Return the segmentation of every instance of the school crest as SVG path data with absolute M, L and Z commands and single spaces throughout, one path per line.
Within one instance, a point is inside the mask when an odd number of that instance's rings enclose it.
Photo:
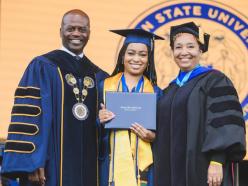
M 155 62 L 158 79 L 158 85 L 162 88 L 166 87 L 171 80 L 178 74 L 178 68 L 174 62 L 169 44 L 169 30 L 170 26 L 180 24 L 186 22 L 193 21 L 203 28 L 203 30 L 211 35 L 210 40 L 209 51 L 203 55 L 201 63 L 203 65 L 217 69 L 225 73 L 232 81 L 238 92 L 240 101 L 242 105 L 247 128 L 248 130 L 248 55 L 247 51 L 248 47 L 248 18 L 244 15 L 230 6 L 210 0 L 202 0 L 201 2 L 194 0 L 184 2 L 180 0 L 170 0 L 154 6 L 146 10 L 136 17 L 128 27 L 131 28 L 141 28 L 148 31 L 153 32 L 164 37 L 166 41 L 156 41 L 155 58 Z

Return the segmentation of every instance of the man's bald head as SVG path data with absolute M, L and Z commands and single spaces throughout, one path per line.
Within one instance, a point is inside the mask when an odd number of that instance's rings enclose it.
M 79 15 L 86 18 L 86 20 L 87 18 L 89 23 L 90 21 L 89 16 L 83 11 L 79 9 L 74 9 L 70 10 L 64 14 L 62 18 L 61 26 L 61 28 L 64 23 L 64 20 L 67 15 Z

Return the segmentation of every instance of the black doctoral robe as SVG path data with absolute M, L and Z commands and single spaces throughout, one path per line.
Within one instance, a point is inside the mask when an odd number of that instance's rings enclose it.
M 180 87 L 172 82 L 164 91 L 164 95 L 160 99 L 158 105 L 158 119 L 156 135 L 154 146 L 155 186 L 207 186 L 207 172 L 210 161 L 215 161 L 223 163 L 224 171 L 223 186 L 230 186 L 232 182 L 231 171 L 232 162 L 241 161 L 245 154 L 245 133 L 243 116 L 241 107 L 238 98 L 237 93 L 231 82 L 225 75 L 218 71 L 212 70 L 195 77 L 186 83 L 184 86 Z

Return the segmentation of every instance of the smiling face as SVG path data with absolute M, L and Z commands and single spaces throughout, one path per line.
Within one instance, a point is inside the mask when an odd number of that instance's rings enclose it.
M 179 68 L 183 71 L 191 71 L 198 63 L 199 65 L 200 58 L 202 54 L 202 52 L 199 47 L 199 45 L 196 39 L 192 34 L 186 33 L 179 33 L 176 37 L 174 43 L 173 53 L 174 59 Z
M 90 26 L 89 19 L 86 15 L 80 14 L 70 13 L 66 15 L 65 15 L 63 19 L 60 31 L 60 35 L 61 37 L 63 46 L 72 52 L 76 54 L 80 54 L 84 51 L 83 50 L 89 39 L 90 33 Z
M 126 51 L 124 55 L 124 73 L 129 73 L 127 74 L 138 76 L 143 75 L 148 63 L 148 49 L 146 45 L 141 43 L 131 43 L 129 44 L 128 45 Z

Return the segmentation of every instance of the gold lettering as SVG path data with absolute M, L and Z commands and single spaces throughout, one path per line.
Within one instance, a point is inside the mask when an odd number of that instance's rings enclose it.
M 141 25 L 142 29 L 149 31 L 149 30 L 154 28 L 154 24 L 153 26 L 149 21 L 146 21 L 145 24 Z
M 161 23 L 165 22 L 166 18 L 165 20 L 165 16 L 164 16 L 160 13 L 159 13 L 155 15 L 155 19 L 159 22 L 157 23 Z
M 193 9 L 193 15 L 197 16 L 201 16 L 202 14 L 201 10 L 201 6 L 194 6 Z
M 228 26 L 230 26 L 234 23 L 235 19 L 235 18 L 232 17 L 229 21 L 228 24 Z
M 179 16 L 184 16 L 183 12 L 177 7 L 174 9 L 174 16 L 175 18 Z
M 170 19 L 172 19 L 171 10 L 172 9 L 169 9 L 162 12 Z
M 190 15 L 191 6 L 183 6 L 182 8 L 185 12 L 186 15 Z
M 243 39 L 246 39 L 248 36 L 248 29 L 244 29 L 240 34 Z
M 213 19 L 217 18 L 218 14 L 218 10 L 213 10 L 211 7 L 208 12 L 208 16 Z
M 244 28 L 244 25 L 240 24 L 240 22 L 238 21 L 235 22 L 234 30 L 236 31 L 240 30 Z
M 219 15 L 218 20 L 224 22 L 222 23 L 227 23 L 229 18 L 229 15 L 224 13 L 225 12 L 221 12 Z

